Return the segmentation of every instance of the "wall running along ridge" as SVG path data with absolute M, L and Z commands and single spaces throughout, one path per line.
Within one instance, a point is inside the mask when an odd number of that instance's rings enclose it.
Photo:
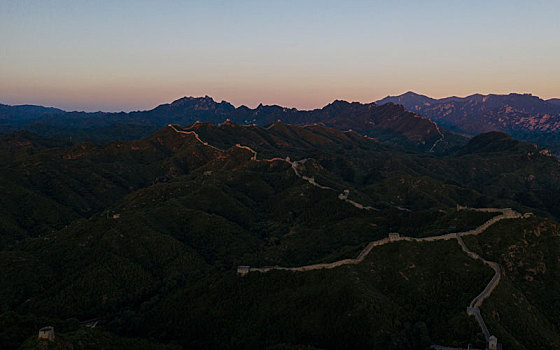
M 361 263 L 374 247 L 400 241 L 415 242 L 431 242 L 445 240 L 456 239 L 462 250 L 470 257 L 480 261 L 489 266 L 496 272 L 482 292 L 473 299 L 467 308 L 467 315 L 475 317 L 488 343 L 490 334 L 480 312 L 483 301 L 490 296 L 499 283 L 501 276 L 501 267 L 495 262 L 486 260 L 468 248 L 461 237 L 480 234 L 496 222 L 506 219 L 511 219 L 527 217 L 509 208 L 474 208 L 458 207 L 458 210 L 470 210 L 501 214 L 488 220 L 476 228 L 468 231 L 420 238 L 403 236 L 385 238 L 371 242 L 353 259 L 345 259 L 329 263 L 323 263 L 307 265 L 296 267 L 286 267 L 276 266 L 260 267 L 238 266 L 238 273 L 244 275 L 250 272 L 257 272 L 264 273 L 275 270 L 301 272 L 325 269 L 330 269 L 346 265 L 353 265 Z M 309 159 L 304 159 L 297 161 L 291 161 L 289 157 L 257 160 L 257 152 L 247 146 L 236 144 L 235 147 L 247 150 L 253 154 L 250 160 L 269 162 L 281 161 L 289 163 L 295 175 L 314 186 L 322 189 L 335 191 L 335 189 L 318 184 L 313 177 L 308 177 L 299 173 Z M 191 135 L 199 142 L 220 152 L 224 151 L 203 141 L 195 131 L 188 131 L 178 130 L 173 124 L 167 125 L 177 133 Z M 362 210 L 379 210 L 370 206 L 366 206 L 348 199 L 349 191 L 345 189 L 338 198 Z M 445 137 L 440 133 L 441 138 L 433 145 L 431 151 Z M 435 345 L 437 349 L 453 349 Z

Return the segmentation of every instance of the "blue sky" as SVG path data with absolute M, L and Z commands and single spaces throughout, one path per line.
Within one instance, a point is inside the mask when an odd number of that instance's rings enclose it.
M 337 98 L 367 102 L 410 90 L 437 97 L 483 93 L 529 92 L 547 98 L 560 96 L 560 27 L 558 20 L 560 1 L 248 1 L 51 1 L 0 0 L 0 102 L 11 104 L 27 103 L 49 105 L 74 110 L 132 110 L 148 108 L 184 96 L 210 95 L 216 99 L 254 106 L 260 103 L 310 108 L 319 107 Z

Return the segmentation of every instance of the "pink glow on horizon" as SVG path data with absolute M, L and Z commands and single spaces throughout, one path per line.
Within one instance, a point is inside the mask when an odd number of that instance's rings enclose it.
M 105 111 L 124 111 L 149 109 L 183 96 L 211 96 L 216 100 L 254 107 L 261 103 L 308 109 L 319 108 L 337 99 L 366 102 L 411 91 L 437 98 L 452 95 L 529 92 L 544 99 L 560 97 L 560 48 L 558 42 L 560 2 L 482 1 L 454 2 L 435 0 L 400 2 L 350 0 L 345 2 L 308 0 L 292 2 L 239 0 L 234 2 L 194 1 L 129 1 L 102 2 L 90 1 L 0 1 L 0 103 L 49 105 L 68 110 Z

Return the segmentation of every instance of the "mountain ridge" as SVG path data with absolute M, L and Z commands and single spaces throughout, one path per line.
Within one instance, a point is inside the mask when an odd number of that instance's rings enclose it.
M 473 135 L 486 132 L 495 131 L 505 132 L 519 139 L 537 143 L 542 146 L 550 148 L 556 153 L 560 153 L 560 99 L 552 99 L 546 100 L 528 93 L 511 93 L 506 95 L 492 94 L 485 95 L 475 94 L 464 97 L 448 97 L 440 99 L 436 99 L 410 92 L 397 96 L 389 96 L 376 102 L 385 103 L 392 102 L 402 104 L 408 109 L 432 120 L 444 127 L 458 132 Z
M 128 139 L 144 137 L 155 131 L 154 128 L 162 127 L 170 123 L 185 125 L 191 124 L 197 121 L 220 123 L 230 120 L 238 124 L 264 126 L 280 120 L 289 124 L 304 125 L 317 123 L 343 130 L 351 130 L 377 138 L 381 141 L 414 148 L 423 151 L 440 151 L 448 149 L 455 142 L 462 142 L 458 136 L 450 136 L 443 142 L 438 142 L 438 148 L 432 146 L 444 137 L 435 122 L 408 111 L 400 105 L 390 104 L 381 106 L 375 103 L 364 103 L 336 100 L 321 108 L 310 110 L 300 110 L 274 105 L 260 105 L 252 109 L 246 106 L 235 107 L 227 101 L 216 102 L 209 96 L 202 97 L 183 97 L 166 104 L 162 104 L 150 110 L 125 113 L 83 112 L 67 112 L 37 115 L 27 118 L 17 118 L 7 112 L 3 114 L 5 122 L 0 125 L 0 131 L 7 132 L 24 129 L 46 136 L 72 136 L 83 139 L 85 134 L 98 135 L 115 125 L 127 130 L 122 132 L 123 139 Z

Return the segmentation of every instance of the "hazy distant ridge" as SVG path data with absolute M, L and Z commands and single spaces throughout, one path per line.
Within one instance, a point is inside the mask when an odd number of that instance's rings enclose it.
M 489 94 L 489 95 L 476 94 L 465 97 L 450 97 L 439 99 L 432 98 L 412 92 L 408 92 L 398 96 L 389 96 L 376 102 L 380 104 L 391 102 L 401 104 L 409 110 L 431 119 L 443 127 L 473 135 L 491 131 L 502 131 L 520 139 L 537 143 L 560 151 L 560 138 L 558 134 L 560 130 L 560 99 L 553 99 L 545 100 L 530 94 L 521 94 L 513 93 L 506 95 Z
M 401 106 L 393 104 L 379 105 L 375 103 L 364 104 L 337 100 L 320 109 L 305 111 L 273 105 L 266 106 L 262 104 L 253 109 L 244 106 L 236 107 L 225 101 L 217 102 L 210 97 L 184 97 L 170 103 L 160 105 L 151 110 L 126 113 L 107 113 L 67 112 L 35 106 L 26 114 L 14 113 L 22 107 L 16 106 L 5 106 L 0 112 L 0 132 L 7 132 L 24 129 L 46 136 L 71 136 L 77 138 L 99 136 L 98 141 L 108 141 L 115 138 L 102 138 L 108 135 L 122 139 L 132 139 L 147 136 L 157 128 L 170 124 L 188 125 L 198 121 L 220 123 L 229 119 L 238 124 L 264 126 L 280 120 L 287 123 L 301 125 L 317 123 L 343 130 L 351 129 L 365 135 L 376 137 L 383 141 L 412 146 L 421 150 L 430 150 L 436 141 L 441 139 L 442 135 L 436 123 L 406 110 Z M 443 149 L 448 145 L 447 141 L 438 143 L 438 149 Z M 119 126 L 124 132 L 110 130 L 112 126 Z

